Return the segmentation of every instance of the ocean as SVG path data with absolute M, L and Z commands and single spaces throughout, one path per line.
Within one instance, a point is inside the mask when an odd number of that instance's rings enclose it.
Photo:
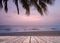
M 0 33 L 4 33 L 8 32 L 6 33 L 11 32 L 25 32 L 38 31 L 60 31 L 60 25 L 0 25 Z

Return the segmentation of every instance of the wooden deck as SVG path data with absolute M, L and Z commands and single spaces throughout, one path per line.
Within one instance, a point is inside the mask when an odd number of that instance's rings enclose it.
M 0 43 L 60 43 L 60 36 L 0 36 Z

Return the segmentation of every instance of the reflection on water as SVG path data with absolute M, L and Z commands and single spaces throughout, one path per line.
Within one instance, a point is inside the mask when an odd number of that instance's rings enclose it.
M 26 32 L 33 31 L 60 31 L 60 25 L 54 25 L 56 26 L 52 25 L 51 26 L 45 25 L 26 25 L 28 26 L 22 25 L 14 25 L 16 26 L 12 25 L 0 25 L 0 33 L 5 32 L 23 32 L 28 31 Z

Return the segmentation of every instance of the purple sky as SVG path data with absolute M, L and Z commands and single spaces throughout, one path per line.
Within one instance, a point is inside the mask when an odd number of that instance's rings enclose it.
M 10 0 L 8 4 L 9 4 L 8 8 L 9 8 L 7 15 L 3 9 L 1 10 L 0 11 L 0 25 L 26 25 L 24 24 L 28 25 L 32 24 L 30 25 L 60 25 L 60 0 L 55 0 L 55 1 L 54 5 L 50 6 L 48 4 L 48 11 L 46 15 L 42 16 L 37 12 L 35 8 L 31 8 L 31 13 L 30 14 L 32 15 L 28 16 L 25 14 L 25 11 L 22 7 L 20 3 L 19 5 L 20 15 L 17 14 L 16 6 L 11 2 L 13 0 Z

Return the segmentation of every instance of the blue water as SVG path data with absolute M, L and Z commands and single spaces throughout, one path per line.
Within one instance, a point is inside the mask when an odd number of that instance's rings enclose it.
M 0 25 L 0 33 L 4 33 L 11 32 L 25 32 L 38 31 L 60 31 L 60 25 L 48 25 L 50 26 L 46 25 Z

